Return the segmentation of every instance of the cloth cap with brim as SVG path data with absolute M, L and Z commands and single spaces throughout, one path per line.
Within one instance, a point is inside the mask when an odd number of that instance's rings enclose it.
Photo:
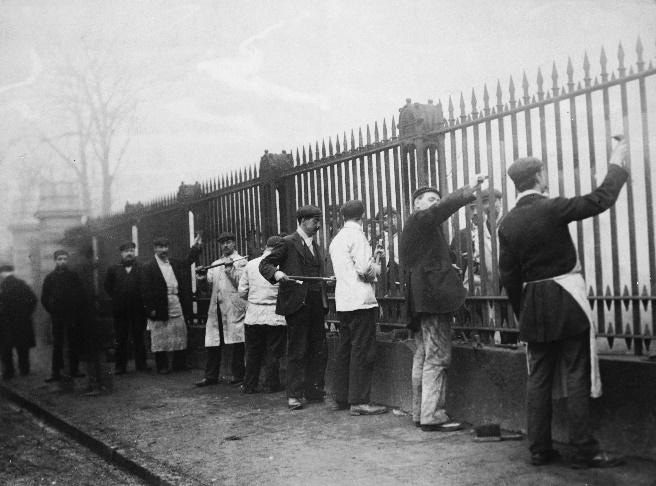
M 122 243 L 119 247 L 119 251 L 125 251 L 129 249 L 136 249 L 136 245 L 134 242 L 130 241 Z
M 69 256 L 69 254 L 67 251 L 63 250 L 56 250 L 53 255 L 53 257 L 55 260 L 60 256 Z
M 507 170 L 508 175 L 516 186 L 522 185 L 523 183 L 530 182 L 534 177 L 536 173 L 542 170 L 543 166 L 542 161 L 534 157 L 518 158 Z
M 275 235 L 269 237 L 266 242 L 266 246 L 270 248 L 272 248 L 283 241 L 283 237 Z
M 231 240 L 234 241 L 236 240 L 235 235 L 231 232 L 223 232 L 218 236 L 217 241 L 220 243 Z
M 169 239 L 165 237 L 157 237 L 153 239 L 153 246 L 159 246 L 168 247 L 169 245 Z
M 349 200 L 342 206 L 341 211 L 343 216 L 345 220 L 353 219 L 357 219 L 361 218 L 365 211 L 365 207 L 362 201 L 358 200 Z
M 437 194 L 441 197 L 441 194 L 438 189 L 428 186 L 423 186 L 418 188 L 413 192 L 412 197 L 412 203 L 420 196 L 428 192 L 433 192 Z
M 14 270 L 14 266 L 9 264 L 3 264 L 5 265 L 0 265 L 0 273 L 11 272 L 15 271 Z
M 322 215 L 321 211 L 318 207 L 311 205 L 306 205 L 308 206 L 303 206 L 297 209 L 297 219 L 303 219 L 316 217 Z

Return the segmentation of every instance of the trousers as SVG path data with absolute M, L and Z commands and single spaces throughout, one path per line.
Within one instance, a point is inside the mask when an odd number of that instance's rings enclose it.
M 337 402 L 342 402 L 354 405 L 369 403 L 374 364 L 376 355 L 376 316 L 378 307 L 367 309 L 362 309 L 340 313 L 339 336 L 338 349 L 336 355 L 334 393 L 334 397 Z
M 424 425 L 442 424 L 450 420 L 445 410 L 447 371 L 451 361 L 451 330 L 452 314 L 423 314 L 420 318 L 420 329 L 414 333 L 416 348 L 413 361 L 412 378 L 413 400 L 413 420 Z
M 115 317 L 114 322 L 116 338 L 116 350 L 115 365 L 118 370 L 126 370 L 130 336 L 132 338 L 133 344 L 135 364 L 137 369 L 146 369 L 146 351 L 144 339 L 144 332 L 146 329 L 146 319 L 140 314 L 133 314 L 119 317 Z
M 304 306 L 294 313 L 286 316 L 287 328 L 287 398 L 315 397 L 322 396 L 325 384 L 325 373 L 327 362 L 327 348 L 324 324 L 324 311 L 320 292 L 309 291 Z
M 265 386 L 270 390 L 274 391 L 280 388 L 280 378 L 279 373 L 280 359 L 284 353 L 284 345 L 286 334 L 286 327 L 278 325 L 274 326 L 268 325 L 245 325 L 246 370 L 245 371 L 244 386 L 245 390 L 255 390 L 258 386 L 261 367 L 263 362 L 265 366 Z
M 580 335 L 565 339 L 549 342 L 529 342 L 527 349 L 529 372 L 527 383 L 527 412 L 529 448 L 532 453 L 544 452 L 552 449 L 551 425 L 552 413 L 552 389 L 556 367 L 559 362 L 564 362 L 566 368 L 567 384 L 567 407 L 570 443 L 576 448 L 578 456 L 585 459 L 595 455 L 599 447 L 597 440 L 592 436 L 589 412 L 590 388 L 590 330 L 586 331 Z

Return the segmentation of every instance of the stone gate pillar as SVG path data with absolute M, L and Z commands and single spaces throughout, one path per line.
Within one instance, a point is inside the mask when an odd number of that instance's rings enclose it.
M 426 104 L 414 103 L 408 98 L 405 106 L 399 109 L 399 137 L 401 141 L 401 147 L 402 161 L 412 149 L 416 151 L 416 157 L 418 186 L 429 185 L 429 174 L 428 170 L 429 160 L 429 150 L 438 150 L 438 174 L 439 188 L 444 194 L 446 187 L 446 175 L 443 170 L 444 162 L 444 135 L 434 133 L 444 126 L 445 121 L 442 110 L 441 104 L 434 105 L 431 99 Z
M 265 237 L 284 231 L 291 232 L 296 228 L 295 218 L 295 208 L 296 195 L 292 177 L 284 177 L 285 171 L 293 167 L 293 156 L 284 151 L 280 154 L 271 154 L 266 150 L 260 161 L 261 195 L 261 212 L 262 229 Z

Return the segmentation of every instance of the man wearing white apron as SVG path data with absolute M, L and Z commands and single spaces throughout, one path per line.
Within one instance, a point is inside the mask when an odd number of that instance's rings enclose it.
M 235 237 L 233 233 L 225 232 L 220 234 L 218 240 L 222 253 L 221 257 L 210 265 L 225 264 L 208 270 L 207 275 L 208 284 L 212 286 L 208 316 L 206 323 L 205 342 L 207 359 L 204 378 L 195 385 L 200 387 L 218 384 L 222 347 L 227 344 L 232 344 L 232 377 L 231 384 L 239 384 L 243 382 L 245 369 L 244 360 L 244 319 L 247 303 L 239 297 L 238 290 L 239 280 L 247 262 L 235 249 Z
M 569 223 L 598 215 L 613 205 L 628 177 L 626 164 L 627 146 L 622 141 L 612 153 L 607 175 L 599 187 L 586 196 L 549 198 L 545 194 L 548 185 L 542 162 L 532 157 L 518 159 L 508 169 L 508 175 L 513 181 L 518 193 L 516 205 L 501 222 L 499 228 L 500 258 L 499 263 L 501 283 L 506 289 L 515 314 L 519 317 L 519 339 L 527 343 L 528 376 L 527 383 L 527 413 L 529 446 L 532 465 L 543 465 L 558 459 L 559 454 L 552 446 L 551 427 L 553 383 L 558 369 L 565 375 L 570 441 L 575 450 L 571 466 L 577 468 L 617 466 L 623 462 L 622 458 L 601 451 L 591 429 L 589 414 L 589 398 L 601 394 L 595 343 L 595 329 L 592 325 L 590 309 L 575 247 L 568 229 Z

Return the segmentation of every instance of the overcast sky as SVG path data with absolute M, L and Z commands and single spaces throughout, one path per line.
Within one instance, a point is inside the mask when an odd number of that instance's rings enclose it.
M 127 164 L 119 174 L 115 190 L 114 207 L 121 208 L 126 201 L 146 200 L 175 190 L 180 181 L 206 180 L 233 168 L 256 164 L 266 148 L 274 153 L 309 143 L 397 114 L 407 97 L 424 102 L 429 98 L 445 101 L 463 90 L 468 100 L 473 87 L 481 95 L 484 82 L 494 89 L 499 78 L 505 91 L 510 74 L 518 82 L 524 69 L 533 83 L 539 65 L 547 75 L 554 60 L 564 76 L 567 59 L 571 55 L 579 80 L 584 50 L 590 54 L 593 72 L 597 73 L 600 48 L 604 45 L 614 68 L 618 42 L 624 41 L 628 62 L 634 62 L 636 37 L 641 35 L 648 60 L 656 54 L 656 2 L 644 0 L 498 1 L 441 1 L 341 0 L 317 2 L 289 0 L 262 1 L 66 0 L 52 1 L 6 0 L 0 3 L 0 125 L 0 152 L 7 156 L 1 169 L 5 178 L 20 162 L 20 149 L 5 147 L 9 136 L 30 109 L 29 89 L 50 69 L 49 56 L 79 45 L 81 39 L 110 45 L 135 75 L 153 87 L 143 93 L 135 132 L 126 155 Z

